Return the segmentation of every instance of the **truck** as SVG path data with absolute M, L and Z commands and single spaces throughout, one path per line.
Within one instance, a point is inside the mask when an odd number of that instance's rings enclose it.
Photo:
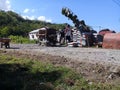
M 57 42 L 57 30 L 53 28 L 46 27 L 44 28 L 39 29 L 38 34 L 37 32 L 38 41 L 39 45 L 51 46 L 55 46 Z

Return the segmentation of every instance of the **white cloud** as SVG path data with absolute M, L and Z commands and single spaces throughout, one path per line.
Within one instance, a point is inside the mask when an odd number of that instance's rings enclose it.
M 28 8 L 27 8 L 22 12 L 27 13 L 30 11 Z
M 23 13 L 27 13 L 31 12 L 34 13 L 35 11 L 35 9 L 31 9 L 25 8 L 27 9 L 24 9 Z
M 0 9 L 3 10 L 7 11 L 11 9 L 11 7 L 10 0 L 0 0 Z
M 44 16 L 40 16 L 36 18 L 35 16 L 22 16 L 24 19 L 35 20 L 43 21 L 48 22 L 52 22 L 52 20 L 50 19 L 46 19 L 46 17 Z
M 40 16 L 39 15 L 38 20 L 43 21 L 45 21 L 46 17 L 45 19 L 45 16 Z
M 46 22 L 53 22 L 51 21 L 53 20 L 50 19 L 46 20 Z
M 22 16 L 24 19 L 35 20 L 35 16 Z
M 46 17 L 44 16 L 39 16 L 37 19 L 41 21 L 52 22 L 52 20 L 50 19 L 46 19 Z
M 35 11 L 35 9 L 32 9 L 31 12 L 34 13 Z

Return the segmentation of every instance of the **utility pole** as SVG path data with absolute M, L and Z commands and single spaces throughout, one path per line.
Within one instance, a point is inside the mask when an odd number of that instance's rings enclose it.
M 100 27 L 99 25 L 99 32 L 102 28 L 101 25 Z

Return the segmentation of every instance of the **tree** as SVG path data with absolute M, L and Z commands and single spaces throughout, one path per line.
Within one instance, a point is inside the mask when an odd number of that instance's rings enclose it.
M 28 20 L 27 18 L 27 20 L 23 18 L 18 14 L 12 11 L 6 11 L 8 12 L 2 11 L 0 11 L 0 36 L 3 37 L 7 37 L 11 35 L 20 36 L 22 36 L 27 37 L 29 32 L 35 29 L 36 29 L 47 26 L 50 27 L 51 27 L 58 30 L 64 27 L 64 24 L 58 24 L 45 22 L 36 20 Z

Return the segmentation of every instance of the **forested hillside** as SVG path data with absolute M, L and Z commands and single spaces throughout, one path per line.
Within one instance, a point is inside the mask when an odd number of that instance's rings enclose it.
M 24 37 L 28 36 L 28 32 L 32 31 L 32 30 L 40 28 L 46 26 L 54 28 L 58 30 L 59 29 L 63 28 L 64 26 L 64 24 L 58 24 L 45 22 L 41 21 L 35 20 L 24 19 L 23 17 L 16 13 L 12 11 L 6 11 L 8 12 L 2 11 L 0 11 L 0 37 L 7 37 L 11 35 L 18 36 L 24 36 Z

